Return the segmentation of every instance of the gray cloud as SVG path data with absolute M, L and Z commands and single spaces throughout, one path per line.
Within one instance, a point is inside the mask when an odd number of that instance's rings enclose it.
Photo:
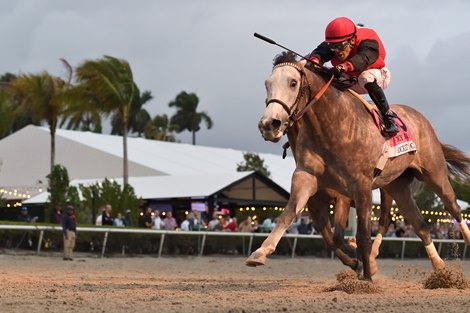
M 142 90 L 151 90 L 155 98 L 146 108 L 153 114 L 173 113 L 166 105 L 181 91 L 196 92 L 200 99 L 200 110 L 208 111 L 215 123 L 213 130 L 201 130 L 197 136 L 198 144 L 265 152 L 281 153 L 281 144 L 265 143 L 258 132 L 256 124 L 264 109 L 264 81 L 270 73 L 272 57 L 282 50 L 252 37 L 253 32 L 259 32 L 301 53 L 309 53 L 322 39 L 325 25 L 334 17 L 344 15 L 377 30 L 386 45 L 388 65 L 394 75 L 387 94 L 391 102 L 407 103 L 420 111 L 431 120 L 441 140 L 470 153 L 470 142 L 464 137 L 470 130 L 470 124 L 465 122 L 470 112 L 467 98 L 464 56 L 469 44 L 470 24 L 466 22 L 470 3 L 465 1 L 417 1 L 410 3 L 404 0 L 381 3 L 379 8 L 376 1 L 334 1 L 326 4 L 310 1 L 231 1 L 152 1 L 148 0 L 128 1 L 43 1 L 24 1 L 0 3 L 0 30 L 3 46 L 0 52 L 0 64 L 3 72 L 35 72 L 46 70 L 55 75 L 64 74 L 58 58 L 65 57 L 72 65 L 107 54 L 126 59 L 131 63 L 135 78 Z M 180 134 L 179 139 L 190 143 L 190 134 Z

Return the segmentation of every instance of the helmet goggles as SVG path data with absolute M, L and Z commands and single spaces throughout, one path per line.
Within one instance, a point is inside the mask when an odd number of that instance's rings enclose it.
M 340 42 L 327 42 L 327 44 L 330 50 L 335 51 L 342 51 L 346 49 L 347 47 L 351 45 L 349 38 L 348 40 L 347 40 Z

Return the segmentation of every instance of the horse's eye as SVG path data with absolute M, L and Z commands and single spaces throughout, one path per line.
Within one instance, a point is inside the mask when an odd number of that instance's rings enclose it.
M 296 87 L 297 83 L 297 81 L 296 80 L 292 80 L 290 84 L 291 89 L 292 88 Z

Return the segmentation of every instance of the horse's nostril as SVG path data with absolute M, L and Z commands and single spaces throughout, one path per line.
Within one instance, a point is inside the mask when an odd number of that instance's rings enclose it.
M 281 125 L 281 121 L 277 119 L 275 119 L 272 121 L 272 125 L 274 129 L 278 129 Z

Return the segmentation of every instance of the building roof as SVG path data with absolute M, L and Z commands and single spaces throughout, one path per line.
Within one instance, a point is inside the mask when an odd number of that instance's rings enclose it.
M 143 199 L 201 198 L 205 198 L 217 194 L 231 199 L 260 201 L 285 202 L 288 198 L 288 193 L 268 178 L 254 172 L 236 172 L 232 173 L 211 173 L 204 175 L 179 175 L 165 176 L 129 177 L 129 183 L 134 189 L 135 194 Z M 24 204 L 41 204 L 47 202 L 49 194 L 48 192 L 43 192 L 27 200 L 23 201 Z M 86 185 L 91 185 L 102 182 L 103 179 L 77 179 L 70 182 L 72 186 Z M 123 184 L 122 177 L 115 180 L 119 185 Z M 253 196 L 253 183 L 255 187 L 255 193 Z

